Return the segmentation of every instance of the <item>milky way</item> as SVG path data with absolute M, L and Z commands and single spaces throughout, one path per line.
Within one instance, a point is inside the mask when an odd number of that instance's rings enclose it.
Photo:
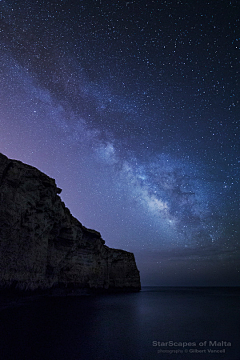
M 134 252 L 144 285 L 240 285 L 239 230 L 239 168 L 240 160 L 239 137 L 239 56 L 240 43 L 239 22 L 240 7 L 237 1 L 155 1 L 128 2 L 91 0 L 81 1 L 2 1 L 0 2 L 1 46 L 0 51 L 1 91 L 0 96 L 1 152 L 10 157 L 31 164 L 56 179 L 57 185 L 63 189 L 61 197 L 73 214 L 86 226 L 100 231 L 109 246 Z

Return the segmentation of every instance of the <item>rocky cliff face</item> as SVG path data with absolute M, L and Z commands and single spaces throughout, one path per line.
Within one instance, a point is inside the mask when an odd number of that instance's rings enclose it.
M 9 159 L 0 153 L 0 285 L 4 287 L 13 287 L 26 290 L 61 288 L 66 289 L 117 289 L 140 290 L 140 278 L 133 254 L 122 250 L 112 249 L 106 246 L 104 241 L 98 232 L 86 228 L 75 218 L 71 214 L 62 201 L 59 195 L 61 191 L 56 185 L 55 180 L 49 177 L 35 168 L 18 161 Z

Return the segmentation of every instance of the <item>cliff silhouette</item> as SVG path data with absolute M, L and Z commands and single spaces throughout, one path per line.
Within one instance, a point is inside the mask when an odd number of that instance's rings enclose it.
M 99 232 L 86 228 L 75 218 L 71 214 L 69 210 L 61 200 L 60 196 L 61 190 L 56 185 L 55 180 L 33 167 L 16 160 L 12 160 L 0 153 L 0 288 L 12 288 L 22 290 L 60 290 L 65 293 L 81 291 L 85 289 L 94 290 L 118 290 L 139 291 L 141 288 L 139 272 L 136 265 L 134 254 L 123 250 L 109 248 L 105 243 Z

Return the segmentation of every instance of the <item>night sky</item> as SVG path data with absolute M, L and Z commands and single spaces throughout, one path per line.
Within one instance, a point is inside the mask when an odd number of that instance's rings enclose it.
M 0 153 L 34 166 L 55 179 L 58 187 L 62 188 L 61 198 L 74 216 L 85 226 L 99 231 L 108 246 L 134 252 L 143 285 L 197 286 L 240 285 L 240 247 L 239 176 L 240 154 L 239 143 L 240 87 L 240 3 L 236 0 L 137 1 L 99 0 L 58 1 L 32 0 L 0 0 Z

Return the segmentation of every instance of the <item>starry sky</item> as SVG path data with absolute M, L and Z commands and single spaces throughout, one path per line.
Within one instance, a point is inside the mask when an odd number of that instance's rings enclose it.
M 239 138 L 240 92 L 239 88 L 240 54 L 240 3 L 236 0 L 168 0 L 164 1 L 72 0 L 0 0 L 0 152 L 11 158 L 16 159 L 36 167 L 55 179 L 58 187 L 62 188 L 61 198 L 74 216 L 85 226 L 100 231 L 108 246 L 134 252 L 143 285 L 186 286 L 240 286 L 240 250 L 239 171 L 240 159 Z

